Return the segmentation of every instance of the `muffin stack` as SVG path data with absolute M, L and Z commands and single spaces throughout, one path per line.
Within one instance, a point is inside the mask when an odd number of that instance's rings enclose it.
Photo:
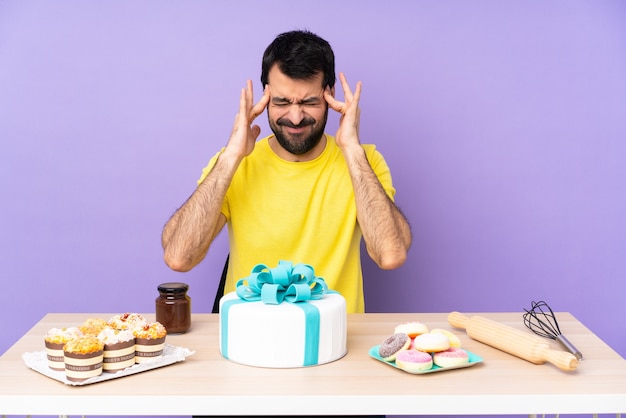
M 157 322 L 148 323 L 142 315 L 134 313 L 125 313 L 111 317 L 108 321 L 100 318 L 90 318 L 78 327 L 58 328 L 53 328 L 49 330 L 44 339 L 49 367 L 57 371 L 65 371 L 66 377 L 69 381 L 80 382 L 98 376 L 104 372 L 113 373 L 120 371 L 139 363 L 155 361 L 162 357 L 165 340 L 167 333 L 163 325 Z

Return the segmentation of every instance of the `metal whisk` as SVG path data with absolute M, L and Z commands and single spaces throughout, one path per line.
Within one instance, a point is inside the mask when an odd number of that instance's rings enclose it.
M 533 301 L 530 310 L 524 309 L 526 313 L 523 316 L 524 324 L 537 335 L 558 341 L 571 353 L 579 360 L 582 360 L 583 356 L 567 339 L 561 332 L 555 315 L 551 308 L 546 302 L 542 301 L 537 302 Z

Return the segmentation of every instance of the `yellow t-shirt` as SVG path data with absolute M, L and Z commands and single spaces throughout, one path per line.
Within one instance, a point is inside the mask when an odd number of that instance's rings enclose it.
M 277 156 L 270 148 L 267 137 L 257 142 L 252 153 L 242 161 L 236 172 L 223 202 L 222 212 L 227 219 L 230 247 L 230 257 L 225 292 L 234 291 L 236 282 L 240 279 L 248 276 L 255 265 L 261 263 L 271 268 L 276 266 L 280 260 L 309 264 L 314 268 L 316 275 L 322 277 L 331 289 L 338 291 L 346 300 L 348 313 L 364 313 L 364 302 L 360 253 L 361 231 L 357 222 L 356 207 L 351 179 L 342 153 L 336 144 L 334 137 L 327 135 L 327 146 L 320 156 L 309 162 L 288 162 Z M 363 145 L 369 162 L 389 197 L 393 199 L 395 194 L 389 169 L 382 155 L 376 150 L 374 145 Z M 198 183 L 204 179 L 216 162 L 219 152 L 209 162 Z

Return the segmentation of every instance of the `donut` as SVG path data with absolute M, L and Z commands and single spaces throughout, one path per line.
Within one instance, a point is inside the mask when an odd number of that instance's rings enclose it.
M 379 354 L 381 358 L 385 361 L 391 361 L 395 360 L 396 356 L 400 351 L 407 350 L 411 342 L 411 340 L 407 334 L 401 333 L 395 333 L 388 338 L 380 345 L 379 350 Z
M 413 341 L 413 345 L 414 349 L 421 351 L 428 352 L 435 352 L 444 351 L 450 348 L 450 341 L 448 337 L 442 334 L 432 333 L 427 333 L 416 336 Z
M 460 348 L 461 346 L 461 342 L 459 338 L 456 335 L 449 331 L 444 329 L 434 329 L 429 332 L 436 334 L 441 334 L 446 335 L 449 339 L 450 343 L 450 347 L 455 347 Z
M 405 350 L 398 353 L 395 360 L 396 366 L 402 369 L 410 372 L 414 372 L 427 370 L 431 369 L 433 365 L 433 361 L 431 355 L 425 352 L 414 350 Z
M 433 360 L 434 364 L 443 368 L 448 367 L 461 365 L 469 362 L 469 357 L 468 353 L 464 350 L 456 347 L 452 347 L 447 350 L 439 352 L 433 353 Z
M 429 332 L 428 327 L 424 324 L 420 322 L 407 322 L 397 325 L 395 328 L 394 333 L 403 333 L 407 334 L 410 338 L 414 338 L 418 335 L 423 334 Z

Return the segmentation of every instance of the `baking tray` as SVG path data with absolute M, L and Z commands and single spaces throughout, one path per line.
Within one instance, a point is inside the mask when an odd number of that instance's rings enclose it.
M 48 377 L 61 382 L 67 385 L 76 386 L 87 385 L 131 375 L 170 365 L 185 360 L 185 358 L 196 352 L 185 348 L 164 344 L 162 357 L 153 361 L 144 363 L 139 363 L 114 373 L 104 372 L 101 375 L 90 378 L 84 381 L 74 382 L 67 379 L 64 371 L 56 371 L 49 368 L 46 351 L 30 352 L 23 353 L 22 357 L 26 365 L 30 368 Z

